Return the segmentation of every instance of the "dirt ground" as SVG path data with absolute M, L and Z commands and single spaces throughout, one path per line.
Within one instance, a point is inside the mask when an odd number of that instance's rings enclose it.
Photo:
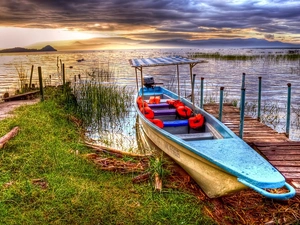
M 5 102 L 0 102 L 0 120 L 4 119 L 8 117 L 12 117 L 13 115 L 12 111 L 18 107 L 22 106 L 23 105 L 31 105 L 36 103 L 40 101 L 40 99 L 36 98 L 38 99 L 24 100 L 11 101 Z

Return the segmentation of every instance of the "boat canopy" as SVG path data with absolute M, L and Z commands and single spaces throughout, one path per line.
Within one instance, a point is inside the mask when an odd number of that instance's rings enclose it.
M 163 66 L 174 65 L 189 64 L 193 66 L 199 63 L 207 62 L 205 60 L 195 59 L 184 58 L 180 56 L 175 56 L 173 57 L 164 57 L 150 58 L 130 59 L 129 61 L 131 66 L 136 68 L 141 67 L 146 67 Z
M 193 67 L 200 63 L 207 63 L 207 61 L 206 60 L 198 59 L 192 59 L 186 58 L 179 56 L 175 56 L 171 57 L 164 57 L 148 58 L 130 59 L 129 62 L 131 66 L 135 68 L 136 80 L 137 90 L 139 90 L 138 79 L 137 71 L 139 70 L 141 75 L 141 88 L 143 85 L 143 68 L 145 67 L 166 66 L 174 65 L 177 67 L 178 93 L 179 98 L 180 100 L 180 95 L 179 74 L 179 65 L 189 65 L 191 84 L 193 87 L 194 80 L 192 76 L 192 73 Z M 194 94 L 194 90 L 192 87 L 192 100 L 193 102 Z

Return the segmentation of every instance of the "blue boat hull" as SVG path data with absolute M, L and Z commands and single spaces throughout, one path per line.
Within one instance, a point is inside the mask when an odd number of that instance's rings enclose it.
M 199 185 L 202 189 L 210 198 L 214 198 L 230 194 L 246 188 L 251 188 L 269 198 L 280 199 L 287 199 L 295 196 L 295 191 L 290 185 L 285 182 L 285 178 L 267 161 L 223 124 L 218 120 L 203 110 L 195 106 L 189 101 L 185 99 L 180 99 L 185 105 L 193 109 L 194 113 L 199 113 L 205 116 L 205 129 L 200 132 L 197 131 L 187 132 L 187 125 L 184 120 L 177 121 L 174 116 L 169 115 L 165 115 L 168 110 L 159 108 L 159 103 L 153 110 L 156 118 L 161 119 L 166 126 L 160 128 L 146 118 L 137 105 L 136 108 L 144 131 L 150 140 L 179 164 Z M 152 96 L 160 96 L 162 100 L 167 98 L 178 99 L 177 95 L 162 87 L 157 86 L 152 88 L 141 88 L 137 96 L 142 96 L 145 100 Z M 266 189 L 276 189 L 286 187 L 287 192 L 282 194 L 276 194 L 266 191 Z

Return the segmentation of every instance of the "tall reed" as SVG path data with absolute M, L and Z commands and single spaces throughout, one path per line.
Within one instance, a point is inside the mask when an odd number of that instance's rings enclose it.
M 289 53 L 289 52 L 285 54 L 281 53 L 270 54 L 264 55 L 266 54 L 258 55 L 237 55 L 231 54 L 223 55 L 218 52 L 214 53 L 210 53 L 194 52 L 196 53 L 191 53 L 187 56 L 194 58 L 206 58 L 222 60 L 246 60 L 265 59 L 278 61 L 283 60 L 288 60 L 292 61 L 299 60 L 300 58 L 300 54 L 298 53 Z
M 94 81 L 101 82 L 110 82 L 113 76 L 114 71 L 110 68 L 109 63 L 101 63 L 98 67 L 94 67 L 87 70 L 85 72 L 88 78 Z
M 121 121 L 127 116 L 131 109 L 133 100 L 133 92 L 126 87 L 119 86 L 113 83 L 103 83 L 92 81 L 83 81 L 78 85 L 76 85 L 75 94 L 77 101 L 78 106 L 77 108 L 77 112 L 83 120 L 85 126 L 93 129 L 97 129 L 101 130 L 106 129 L 113 129 L 116 123 Z
M 15 67 L 17 71 L 19 79 L 20 84 L 21 92 L 22 93 L 26 91 L 25 88 L 26 90 L 26 85 L 25 85 L 27 81 L 28 77 L 27 72 L 29 71 L 26 71 L 22 64 L 19 66 L 17 66 Z
M 282 124 L 284 123 L 284 119 L 285 115 L 284 113 L 286 110 L 280 106 L 279 102 L 274 101 L 272 102 L 262 102 L 261 110 L 261 114 L 260 121 L 270 127 L 278 131 L 279 132 L 283 132 L 283 128 Z M 245 107 L 245 113 L 250 116 L 253 117 L 257 117 L 258 109 L 258 103 L 256 102 L 246 102 Z

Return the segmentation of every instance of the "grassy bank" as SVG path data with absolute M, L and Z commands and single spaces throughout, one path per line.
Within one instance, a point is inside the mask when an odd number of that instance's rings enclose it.
M 1 130 L 0 137 L 16 126 L 21 127 L 18 135 L 8 142 L 4 148 L 0 150 L 0 212 L 1 224 L 215 224 L 203 214 L 203 204 L 193 195 L 183 191 L 168 189 L 164 189 L 162 193 L 155 192 L 151 183 L 133 184 L 132 179 L 136 174 L 121 175 L 117 173 L 101 171 L 84 156 L 93 151 L 84 145 L 81 130 L 70 120 L 70 116 L 56 100 L 46 99 L 45 101 L 32 106 L 21 107 L 16 112 L 16 117 L 0 121 Z

